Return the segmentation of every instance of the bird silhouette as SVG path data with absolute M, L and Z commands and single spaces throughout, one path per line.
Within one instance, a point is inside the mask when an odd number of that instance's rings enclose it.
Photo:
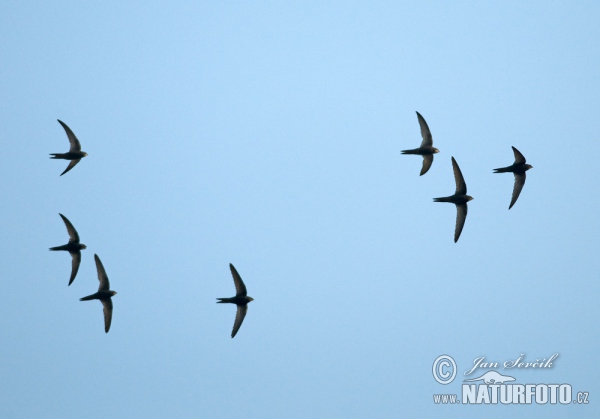
M 439 152 L 438 149 L 433 147 L 433 142 L 431 133 L 427 124 L 424 118 L 416 111 L 417 115 L 423 140 L 419 148 L 401 151 L 402 154 L 412 154 L 421 155 L 423 158 L 423 163 L 420 175 L 424 175 L 430 168 L 433 162 L 434 154 Z
M 247 292 L 246 287 L 235 267 L 231 264 L 229 264 L 236 290 L 236 296 L 229 298 L 216 298 L 220 301 L 216 303 L 231 303 L 237 305 L 237 309 L 236 316 L 231 336 L 232 339 L 237 333 L 246 315 L 248 309 L 247 304 L 254 299 L 251 297 L 247 296 Z
M 58 121 L 63 127 L 68 137 L 70 144 L 70 148 L 69 152 L 65 153 L 50 153 L 52 159 L 63 159 L 70 160 L 70 163 L 60 176 L 64 175 L 66 173 L 72 169 L 82 158 L 89 155 L 81 150 L 81 146 L 79 141 L 75 135 L 69 127 L 64 123 L 60 119 Z
M 498 173 L 513 172 L 515 180 L 514 184 L 512 197 L 509 209 L 510 210 L 516 202 L 522 190 L 526 180 L 526 171 L 534 167 L 526 163 L 526 159 L 514 146 L 512 147 L 515 158 L 515 162 L 510 166 L 502 168 L 494 169 L 494 173 Z
M 454 238 L 454 242 L 457 242 L 461 234 L 466 218 L 468 210 L 467 202 L 475 198 L 467 195 L 467 187 L 460 169 L 454 158 L 452 156 L 452 163 L 456 186 L 455 194 L 447 197 L 434 198 L 434 202 L 447 202 L 456 204 L 457 214 Z
M 85 301 L 97 299 L 101 301 L 103 308 L 105 328 L 105 332 L 108 333 L 111 325 L 113 308 L 112 299 L 111 297 L 117 294 L 117 292 L 110 290 L 109 280 L 105 270 L 98 256 L 94 255 L 100 284 L 97 292 L 91 295 L 81 298 L 80 301 Z
M 63 250 L 69 252 L 72 258 L 72 267 L 70 279 L 68 285 L 70 286 L 74 280 L 77 274 L 81 261 L 81 254 L 80 250 L 86 249 L 86 245 L 80 243 L 80 239 L 78 234 L 76 230 L 70 221 L 63 215 L 59 213 L 65 224 L 70 238 L 68 243 L 64 245 L 55 247 L 51 247 L 50 250 L 55 251 Z

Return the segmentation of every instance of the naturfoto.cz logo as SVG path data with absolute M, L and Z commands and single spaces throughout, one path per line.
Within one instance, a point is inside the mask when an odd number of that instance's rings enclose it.
M 571 384 L 563 383 L 551 383 L 519 384 L 514 376 L 503 374 L 495 370 L 490 370 L 474 378 L 464 379 L 461 385 L 460 394 L 433 394 L 434 404 L 538 404 L 542 405 L 547 404 L 555 405 L 580 404 L 589 404 L 589 393 L 585 391 L 579 391 L 574 394 Z M 468 376 L 478 369 L 485 368 L 500 368 L 501 364 L 505 370 L 514 368 L 519 369 L 545 369 L 552 368 L 559 353 L 555 353 L 549 358 L 536 359 L 535 362 L 526 362 L 524 353 L 515 360 L 510 360 L 503 363 L 493 362 L 486 362 L 484 357 L 474 358 L 473 367 L 463 373 L 464 376 Z M 455 380 L 457 373 L 457 365 L 454 359 L 447 355 L 441 355 L 434 360 L 432 371 L 434 379 L 440 384 L 447 385 Z

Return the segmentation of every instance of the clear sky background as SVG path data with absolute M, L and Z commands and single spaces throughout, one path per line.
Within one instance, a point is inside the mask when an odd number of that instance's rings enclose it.
M 600 6 L 595 1 L 501 2 L 26 2 L 4 1 L 0 6 L 0 133 L 3 144 L 0 277 L 3 299 L 0 309 L 0 417 L 50 418 L 163 417 L 281 418 L 336 417 L 599 417 L 598 263 L 600 44 Z M 588 406 L 439 406 L 433 404 L 433 393 L 460 393 L 461 375 L 478 356 L 497 361 L 560 354 L 551 370 L 511 372 L 520 383 L 566 383 L 591 394 Z M 433 203 L 432 198 L 454 193 L 451 155 L 460 166 L 473 199 L 460 241 L 453 243 L 456 210 L 453 205 Z M 236 307 L 215 304 L 215 298 L 235 295 L 228 263 L 237 267 L 254 301 L 236 338 L 230 339 Z M 115 292 L 112 329 L 104 334 L 101 303 L 78 301 L 98 289 L 94 252 L 101 257 Z M 47 250 L 69 240 L 59 212 L 69 218 L 87 246 L 77 278 L 69 288 L 70 255 Z M 419 147 L 421 138 L 415 110 L 425 116 L 439 152 L 429 173 L 419 178 L 422 158 L 401 155 L 399 150 Z M 515 161 L 510 146 L 516 146 L 533 166 L 517 204 L 509 211 L 514 176 L 492 172 Z M 89 156 L 60 178 L 68 162 L 48 159 L 49 154 L 68 151 L 68 139 L 56 118 L 71 126 Z M 441 354 L 452 355 L 458 365 L 458 381 L 443 387 L 432 378 L 432 361 Z

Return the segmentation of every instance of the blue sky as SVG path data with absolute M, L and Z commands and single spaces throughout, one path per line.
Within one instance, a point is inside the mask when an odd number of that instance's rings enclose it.
M 0 127 L 4 148 L 0 275 L 5 301 L 0 309 L 0 417 L 250 417 L 254 418 L 357 417 L 597 417 L 598 293 L 598 135 L 600 8 L 595 2 L 468 2 L 106 2 L 4 2 L 0 7 Z M 442 353 L 453 356 L 460 376 L 478 356 L 503 362 L 525 354 L 530 359 L 559 355 L 552 369 L 511 371 L 520 383 L 568 383 L 591 396 L 587 406 L 435 406 L 432 394 L 459 392 L 462 379 L 443 387 L 432 378 L 432 363 Z M 455 192 L 450 157 L 455 156 L 473 198 L 461 239 L 453 244 L 455 208 L 431 200 Z M 98 288 L 93 253 L 99 254 L 115 291 L 112 329 L 104 334 L 100 303 L 78 301 Z M 215 298 L 235 295 L 228 263 L 237 267 L 254 301 L 236 338 L 230 338 L 236 307 L 215 304 Z M 69 254 L 47 251 L 69 239 L 58 212 L 68 217 L 87 246 L 77 278 L 69 288 Z M 418 147 L 421 140 L 415 110 L 426 118 L 439 152 L 430 171 L 420 178 L 421 157 L 401 155 L 399 150 Z M 514 177 L 491 172 L 514 161 L 511 146 L 516 146 L 533 166 L 517 204 L 508 211 Z M 71 126 L 89 156 L 60 178 L 68 162 L 48 159 L 48 154 L 68 151 L 67 138 L 56 118 Z

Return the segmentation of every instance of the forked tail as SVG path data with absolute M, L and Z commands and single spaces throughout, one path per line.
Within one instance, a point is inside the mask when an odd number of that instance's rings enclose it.
M 216 302 L 218 303 L 232 303 L 231 298 L 217 298 L 217 300 L 220 300 Z

